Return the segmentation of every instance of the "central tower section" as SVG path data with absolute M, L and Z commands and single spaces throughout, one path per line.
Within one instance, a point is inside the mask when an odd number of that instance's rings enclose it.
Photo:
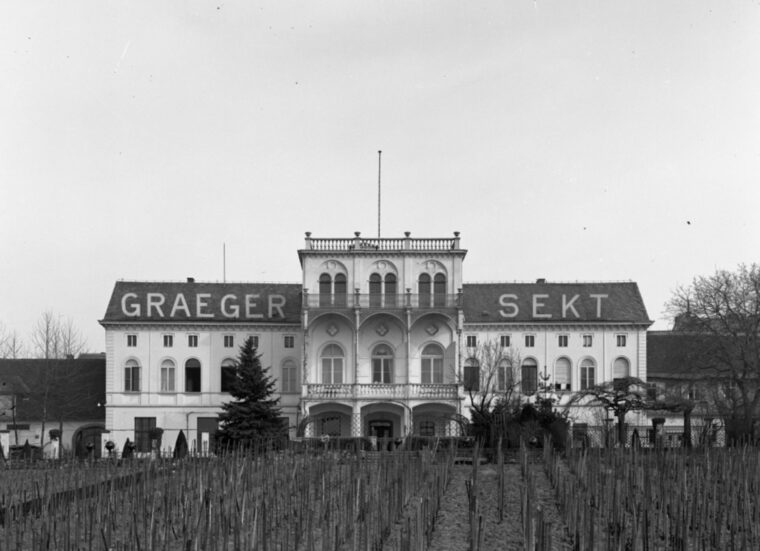
M 404 238 L 362 238 L 358 231 L 353 238 L 313 238 L 307 231 L 304 248 L 298 251 L 303 273 L 302 327 L 304 332 L 302 407 L 304 434 L 314 436 L 376 436 L 380 438 L 397 438 L 412 434 L 430 436 L 450 434 L 454 417 L 459 413 L 461 388 L 459 343 L 462 327 L 462 266 L 466 251 L 460 248 L 459 232 L 448 238 L 412 238 L 407 231 Z

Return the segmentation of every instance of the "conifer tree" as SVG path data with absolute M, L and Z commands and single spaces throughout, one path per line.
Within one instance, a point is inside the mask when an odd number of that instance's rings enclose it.
M 271 397 L 275 390 L 275 380 L 268 375 L 268 368 L 262 368 L 260 360 L 253 342 L 253 338 L 249 337 L 240 347 L 240 351 L 235 367 L 235 377 L 231 393 L 236 400 L 222 404 L 223 412 L 219 417 L 220 427 L 216 435 L 217 443 L 226 448 L 237 446 L 247 447 L 264 444 L 284 436 L 283 426 L 280 417 L 280 410 L 277 406 L 279 399 Z

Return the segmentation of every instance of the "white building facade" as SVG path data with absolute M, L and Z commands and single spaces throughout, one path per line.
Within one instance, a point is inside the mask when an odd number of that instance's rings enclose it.
M 121 447 L 128 437 L 146 452 L 150 428 L 164 429 L 163 444 L 171 446 L 182 429 L 193 448 L 202 452 L 212 441 L 222 403 L 232 399 L 228 391 L 230 368 L 244 339 L 253 335 L 263 364 L 277 381 L 282 412 L 294 436 L 363 436 L 456 435 L 468 410 L 470 392 L 481 385 L 483 369 L 497 369 L 486 391 L 502 392 L 510 380 L 528 400 L 540 391 L 565 404 L 574 391 L 610 379 L 630 375 L 646 379 L 646 330 L 650 323 L 636 283 L 546 283 L 463 284 L 464 251 L 458 232 L 447 238 L 365 238 L 314 238 L 307 232 L 304 247 L 298 251 L 303 273 L 301 284 L 264 284 L 117 282 L 102 323 L 106 331 L 106 425 L 111 440 Z M 491 343 L 508 354 L 508 361 L 484 366 L 481 351 Z

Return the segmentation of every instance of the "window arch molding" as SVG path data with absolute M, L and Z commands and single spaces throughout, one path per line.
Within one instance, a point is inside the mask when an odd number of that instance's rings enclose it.
M 220 381 L 221 385 L 220 387 L 222 392 L 229 392 L 233 389 L 236 376 L 237 376 L 236 367 L 237 363 L 235 359 L 228 357 L 224 357 L 220 363 Z
M 435 341 L 431 341 L 422 345 L 420 353 L 421 369 L 421 380 L 422 384 L 441 384 L 444 380 L 444 367 L 445 349 L 441 344 Z
M 536 358 L 532 356 L 528 356 L 522 360 L 520 367 L 520 372 L 521 378 L 520 385 L 522 393 L 526 395 L 530 395 L 535 394 L 538 390 L 538 362 Z
M 320 349 L 318 354 L 321 371 L 321 380 L 322 384 L 343 384 L 344 380 L 344 369 L 346 358 L 346 352 L 339 343 L 330 341 L 324 344 Z
M 618 356 L 613 360 L 612 369 L 612 373 L 613 379 L 624 378 L 631 376 L 631 363 L 629 359 L 625 356 Z
M 160 392 L 176 392 L 176 382 L 177 362 L 173 357 L 165 356 L 159 360 L 160 372 Z
M 465 359 L 463 369 L 464 389 L 467 391 L 472 391 L 476 392 L 480 391 L 480 362 L 474 357 L 469 357 Z
M 124 392 L 137 392 L 141 391 L 141 365 L 138 359 L 131 356 L 126 358 L 123 365 L 124 385 Z
M 197 357 L 190 357 L 185 360 L 184 365 L 184 377 L 185 383 L 184 392 L 189 393 L 201 393 L 202 367 L 202 362 Z

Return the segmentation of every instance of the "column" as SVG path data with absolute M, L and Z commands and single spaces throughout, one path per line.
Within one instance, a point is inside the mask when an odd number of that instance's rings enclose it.
M 352 437 L 358 437 L 362 436 L 361 415 L 361 409 L 358 403 L 354 403 L 353 408 L 351 422 L 351 433 Z

